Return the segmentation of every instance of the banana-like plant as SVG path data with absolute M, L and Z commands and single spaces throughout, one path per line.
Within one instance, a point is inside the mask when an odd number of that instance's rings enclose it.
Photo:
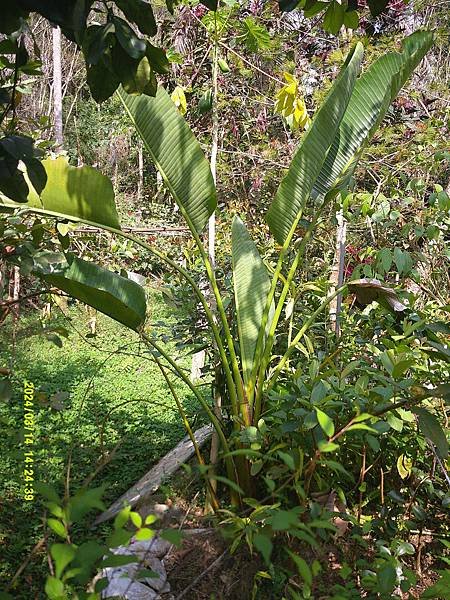
M 361 75 L 363 48 L 361 42 L 355 45 L 303 138 L 267 214 L 267 220 L 271 233 L 280 247 L 277 264 L 271 277 L 244 223 L 236 216 L 233 221 L 231 234 L 236 326 L 240 343 L 235 344 L 220 289 L 201 236 L 210 216 L 216 208 L 216 190 L 208 162 L 191 130 L 164 89 L 160 86 L 155 97 L 129 95 L 120 89 L 119 96 L 187 224 L 198 247 L 214 297 L 214 303 L 205 297 L 189 273 L 149 244 L 120 231 L 109 195 L 106 205 L 99 205 L 98 198 L 82 192 L 83 178 L 65 167 L 55 174 L 54 160 L 45 162 L 48 178 L 47 185 L 40 197 L 36 195 L 20 208 L 25 212 L 35 212 L 96 225 L 114 233 L 123 235 L 154 254 L 176 271 L 190 284 L 204 310 L 220 360 L 234 432 L 240 432 L 257 424 L 262 413 L 265 392 L 274 386 L 283 367 L 316 317 L 334 297 L 329 296 L 306 321 L 291 341 L 277 365 L 271 363 L 276 333 L 290 288 L 319 218 L 341 189 L 345 189 L 361 155 L 386 113 L 391 102 L 432 45 L 432 33 L 419 31 L 405 39 L 399 52 L 391 52 L 378 59 Z M 248 468 L 242 448 L 232 446 L 222 422 L 172 358 L 155 340 L 142 334 L 154 351 L 159 367 L 165 370 L 162 360 L 186 382 L 202 405 L 219 435 L 231 488 L 249 493 Z M 62 274 L 45 275 L 52 284 L 105 312 L 105 297 L 95 295 L 95 279 L 100 273 L 88 272 L 79 259 L 72 259 Z M 144 321 L 142 294 L 111 275 L 102 278 L 105 284 L 100 294 L 113 294 L 122 322 L 137 330 Z M 307 207 L 311 221 L 299 240 L 297 230 Z M 4 205 L 18 206 L 3 198 Z M 120 302 L 129 310 L 119 311 Z M 89 277 L 94 283 L 89 288 Z

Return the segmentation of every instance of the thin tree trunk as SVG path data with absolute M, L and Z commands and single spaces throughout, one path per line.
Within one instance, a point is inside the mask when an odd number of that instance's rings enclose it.
M 156 173 L 156 195 L 155 197 L 157 198 L 158 202 L 163 202 L 164 196 L 164 186 L 162 176 L 159 170 L 157 170 Z M 177 205 L 175 205 L 175 212 L 177 209 Z
M 114 173 L 113 180 L 114 184 L 113 185 L 115 193 L 118 193 L 119 184 L 118 179 L 119 181 L 119 172 L 117 159 L 114 166 Z
M 218 85 L 217 78 L 218 74 L 217 59 L 217 48 L 214 48 L 213 69 L 213 95 L 212 118 L 212 141 L 210 161 L 210 166 L 214 182 L 216 185 L 217 158 L 218 148 L 219 120 L 217 106 L 217 97 Z M 208 250 L 209 258 L 213 267 L 215 267 L 215 233 L 216 225 L 215 212 L 213 212 L 208 221 Z
M 217 105 L 218 89 L 218 45 L 216 41 L 213 47 L 212 68 L 212 90 L 213 94 L 212 117 L 212 141 L 210 162 L 210 166 L 214 182 L 216 183 L 217 160 L 219 129 L 219 118 Z M 208 220 L 208 252 L 213 270 L 215 267 L 215 230 L 216 226 L 215 215 L 214 211 Z M 220 386 L 221 371 L 220 366 L 217 366 L 215 372 L 214 399 L 214 411 L 218 419 L 222 419 L 221 411 L 222 401 Z M 218 434 L 214 430 L 211 442 L 210 461 L 211 465 L 215 466 L 218 461 L 219 448 L 220 444 Z M 211 480 L 211 486 L 214 493 L 217 491 L 217 484 L 216 480 Z
M 62 103 L 62 82 L 61 59 L 61 31 L 59 27 L 55 27 L 52 29 L 53 37 L 53 96 L 54 130 L 57 151 L 61 151 L 63 148 L 63 126 Z
M 201 350 L 201 351 L 194 353 L 192 357 L 191 368 L 190 378 L 192 383 L 196 383 L 201 378 L 202 370 L 204 366 L 205 362 L 205 350 Z
M 213 54 L 212 69 L 213 102 L 212 111 L 212 139 L 210 161 L 210 167 L 214 182 L 216 184 L 216 172 L 218 145 L 218 134 L 219 124 L 217 106 L 217 94 L 218 86 L 217 77 L 218 73 L 217 58 L 217 43 L 212 49 Z M 213 268 L 215 267 L 215 231 L 216 227 L 215 212 L 213 212 L 208 221 L 208 253 L 209 259 Z M 193 355 L 191 369 L 191 379 L 193 382 L 199 379 L 201 375 L 201 369 L 204 367 L 206 354 L 204 349 Z M 213 434 L 211 448 L 211 463 L 214 464 L 213 460 L 213 454 L 217 459 L 218 447 L 218 438 L 216 434 Z M 217 409 L 215 413 L 220 412 L 221 399 L 218 397 L 215 403 Z M 215 490 L 216 482 L 211 481 L 212 486 Z
M 333 294 L 335 290 L 343 285 L 344 275 L 346 232 L 347 223 L 342 210 L 337 213 L 336 245 L 334 258 L 330 278 L 331 285 L 329 295 Z M 329 311 L 331 327 L 338 339 L 340 333 L 340 315 L 342 303 L 342 294 L 339 294 L 330 304 Z
M 0 259 L 0 301 L 3 300 L 3 295 L 5 290 L 6 272 L 6 265 L 4 261 Z
M 16 301 L 19 299 L 20 289 L 20 271 L 18 266 L 14 266 L 11 273 L 12 277 L 12 281 L 9 283 L 12 288 L 9 294 L 9 299 Z M 16 302 L 13 306 L 13 310 L 14 320 L 18 319 L 20 306 L 19 302 Z
M 143 197 L 144 175 L 143 152 L 143 146 L 142 142 L 139 142 L 138 147 L 138 186 L 137 193 L 138 201 L 142 203 Z

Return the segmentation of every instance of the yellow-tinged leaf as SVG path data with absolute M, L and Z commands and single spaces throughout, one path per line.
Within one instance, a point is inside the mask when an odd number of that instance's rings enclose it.
M 156 515 L 150 514 L 152 515 L 148 515 L 145 520 L 145 525 L 153 524 L 154 522 L 158 520 L 158 517 L 154 516 Z
M 25 208 L 36 209 L 60 214 L 61 218 L 86 220 L 95 225 L 113 227 L 120 230 L 118 215 L 114 199 L 114 193 L 112 182 L 105 176 L 95 169 L 89 166 L 75 167 L 69 165 L 67 158 L 62 155 L 55 159 L 47 158 L 41 162 L 46 172 L 47 182 L 40 195 L 34 188 L 27 174 L 25 176 L 29 190 L 27 202 L 19 204 L 0 194 L 0 205 L 4 205 Z
M 142 518 L 139 513 L 135 512 L 130 512 L 130 514 L 129 515 L 132 522 L 138 529 L 141 528 L 142 524 Z
M 283 75 L 287 82 L 290 83 L 297 84 L 297 81 L 294 75 L 290 74 L 291 73 L 284 72 Z
M 187 103 L 184 91 L 180 86 L 177 86 L 171 94 L 171 98 L 177 108 L 182 115 L 185 115 L 187 111 Z
M 136 532 L 135 536 L 134 536 L 136 540 L 140 541 L 144 541 L 153 538 L 155 534 L 154 530 L 147 528 L 143 527 Z
M 274 108 L 275 112 L 282 115 L 291 129 L 295 130 L 299 128 L 306 128 L 309 123 L 309 119 L 305 103 L 301 92 L 299 83 L 295 76 L 288 73 L 283 73 L 284 77 L 287 82 L 276 94 L 275 104 Z
M 397 469 L 399 474 L 402 479 L 406 479 L 411 474 L 413 462 L 411 458 L 408 457 L 401 453 L 397 460 Z
M 263 578 L 271 580 L 272 578 L 270 574 L 268 572 L 264 571 L 258 571 L 255 576 L 256 579 L 256 577 L 261 578 Z

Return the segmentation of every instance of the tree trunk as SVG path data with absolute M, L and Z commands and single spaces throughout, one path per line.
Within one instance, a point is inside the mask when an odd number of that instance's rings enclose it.
M 5 289 L 6 273 L 6 265 L 4 261 L 0 259 L 0 302 L 1 300 L 2 302 Z
M 143 199 L 144 175 L 143 152 L 143 146 L 142 142 L 139 142 L 138 147 L 138 186 L 137 195 L 139 203 L 141 203 Z
M 14 301 L 12 311 L 15 321 L 19 316 L 19 302 L 16 301 L 19 299 L 20 289 L 20 271 L 18 266 L 14 266 L 11 271 L 9 298 L 7 299 Z
M 52 29 L 53 37 L 53 96 L 54 130 L 56 145 L 56 149 L 59 153 L 63 148 L 63 128 L 62 105 L 62 82 L 61 59 L 61 31 L 59 27 L 55 27 Z
M 331 285 L 329 295 L 333 294 L 335 290 L 343 285 L 344 275 L 346 232 L 347 222 L 343 215 L 343 211 L 341 209 L 337 214 L 336 245 L 334 258 L 330 278 Z M 342 294 L 339 294 L 330 304 L 329 310 L 331 327 L 338 339 L 340 333 L 340 325 L 339 320 L 342 302 Z
M 210 161 L 210 166 L 214 182 L 216 184 L 217 159 L 219 130 L 219 118 L 217 106 L 218 90 L 218 45 L 217 41 L 213 47 L 212 66 L 212 81 L 213 95 L 212 118 L 212 141 Z M 215 267 L 215 236 L 216 230 L 215 212 L 213 212 L 208 221 L 208 254 L 213 270 Z M 221 408 L 222 404 L 222 400 L 220 388 L 221 370 L 219 365 L 215 371 L 214 394 L 214 411 L 220 422 L 222 419 Z M 211 441 L 210 461 L 213 468 L 217 463 L 220 444 L 217 432 L 214 432 Z M 217 491 L 217 480 L 211 480 L 211 487 L 214 493 Z M 211 292 L 211 304 L 215 305 L 213 298 L 214 298 Z

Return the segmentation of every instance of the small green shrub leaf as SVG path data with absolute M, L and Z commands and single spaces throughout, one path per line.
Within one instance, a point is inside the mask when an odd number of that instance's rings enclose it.
M 425 591 L 420 598 L 424 600 L 433 599 L 446 600 L 450 600 L 450 568 L 442 571 L 438 571 L 440 577 L 438 581 L 433 585 L 425 590 Z
M 280 457 L 287 466 L 288 466 L 290 470 L 295 471 L 296 469 L 295 463 L 294 459 L 291 454 L 285 452 L 279 451 L 278 453 Z
M 177 547 L 180 547 L 183 539 L 182 534 L 179 530 L 175 529 L 166 529 L 161 532 L 160 537 L 165 540 L 173 544 Z
M 60 578 L 64 570 L 70 563 L 74 559 L 76 552 L 74 546 L 67 544 L 53 544 L 50 549 L 50 553 L 55 562 L 55 574 L 57 578 Z
M 256 548 L 261 554 L 266 564 L 270 564 L 270 559 L 273 548 L 273 544 L 269 537 L 261 533 L 257 533 L 253 538 L 253 543 Z
M 317 417 L 319 424 L 324 432 L 328 437 L 332 437 L 334 435 L 335 429 L 332 419 L 324 412 L 320 409 L 316 408 Z
M 132 522 L 135 526 L 135 527 L 139 529 L 142 525 L 143 520 L 139 513 L 132 511 L 129 515 Z
M 318 442 L 318 448 L 320 452 L 325 453 L 329 452 L 333 452 L 339 449 L 339 445 L 335 443 L 331 442 L 327 442 L 324 440 L 322 440 Z
M 296 513 L 292 511 L 282 510 L 277 510 L 271 518 L 271 524 L 274 531 L 283 531 L 298 527 L 299 522 L 298 517 Z
M 308 586 L 310 587 L 312 586 L 313 578 L 311 570 L 309 566 L 303 558 L 294 553 L 289 550 L 286 550 L 294 562 L 297 568 L 299 574 Z
M 64 589 L 64 585 L 62 581 L 53 576 L 49 576 L 46 581 L 45 587 L 45 591 L 49 600 L 60 600 L 65 597 Z
M 131 510 L 131 507 L 128 506 L 123 509 L 119 512 L 115 518 L 114 523 L 114 529 L 119 529 L 123 527 L 125 525 L 129 518 Z
M 397 556 L 410 555 L 414 555 L 415 553 L 415 549 L 413 545 L 411 543 L 407 542 L 403 542 L 401 543 L 400 543 L 395 552 Z
M 67 538 L 67 533 L 65 528 L 62 522 L 56 519 L 49 518 L 47 521 L 48 526 L 59 536 L 65 539 Z
M 418 422 L 419 428 L 425 437 L 429 438 L 434 444 L 439 457 L 444 459 L 447 458 L 449 451 L 449 445 L 445 434 L 436 416 L 431 413 L 427 410 L 423 408 L 417 408 L 413 410 L 418 416 Z
M 154 530 L 153 530 L 149 528 L 143 527 L 136 532 L 134 537 L 137 540 L 143 541 L 148 540 L 153 538 L 155 534 Z
M 152 524 L 158 520 L 158 516 L 157 518 L 155 515 L 149 514 L 145 519 L 145 525 L 149 525 Z
M 118 529 L 109 536 L 106 541 L 108 547 L 115 548 L 119 546 L 126 545 L 130 540 L 133 535 L 133 533 L 129 531 L 126 531 L 122 529 Z
M 113 567 L 118 567 L 136 562 L 139 560 L 139 556 L 127 554 L 126 555 L 118 554 L 112 554 L 103 560 L 100 565 L 100 568 Z
M 72 522 L 76 523 L 81 521 L 92 509 L 96 508 L 100 510 L 105 510 L 105 506 L 101 499 L 105 491 L 105 487 L 103 485 L 96 488 L 84 489 L 86 488 L 80 488 L 70 499 L 68 503 L 68 513 Z
M 377 572 L 378 591 L 383 594 L 388 594 L 392 592 L 396 584 L 397 578 L 396 571 L 393 565 L 389 563 L 387 563 Z

